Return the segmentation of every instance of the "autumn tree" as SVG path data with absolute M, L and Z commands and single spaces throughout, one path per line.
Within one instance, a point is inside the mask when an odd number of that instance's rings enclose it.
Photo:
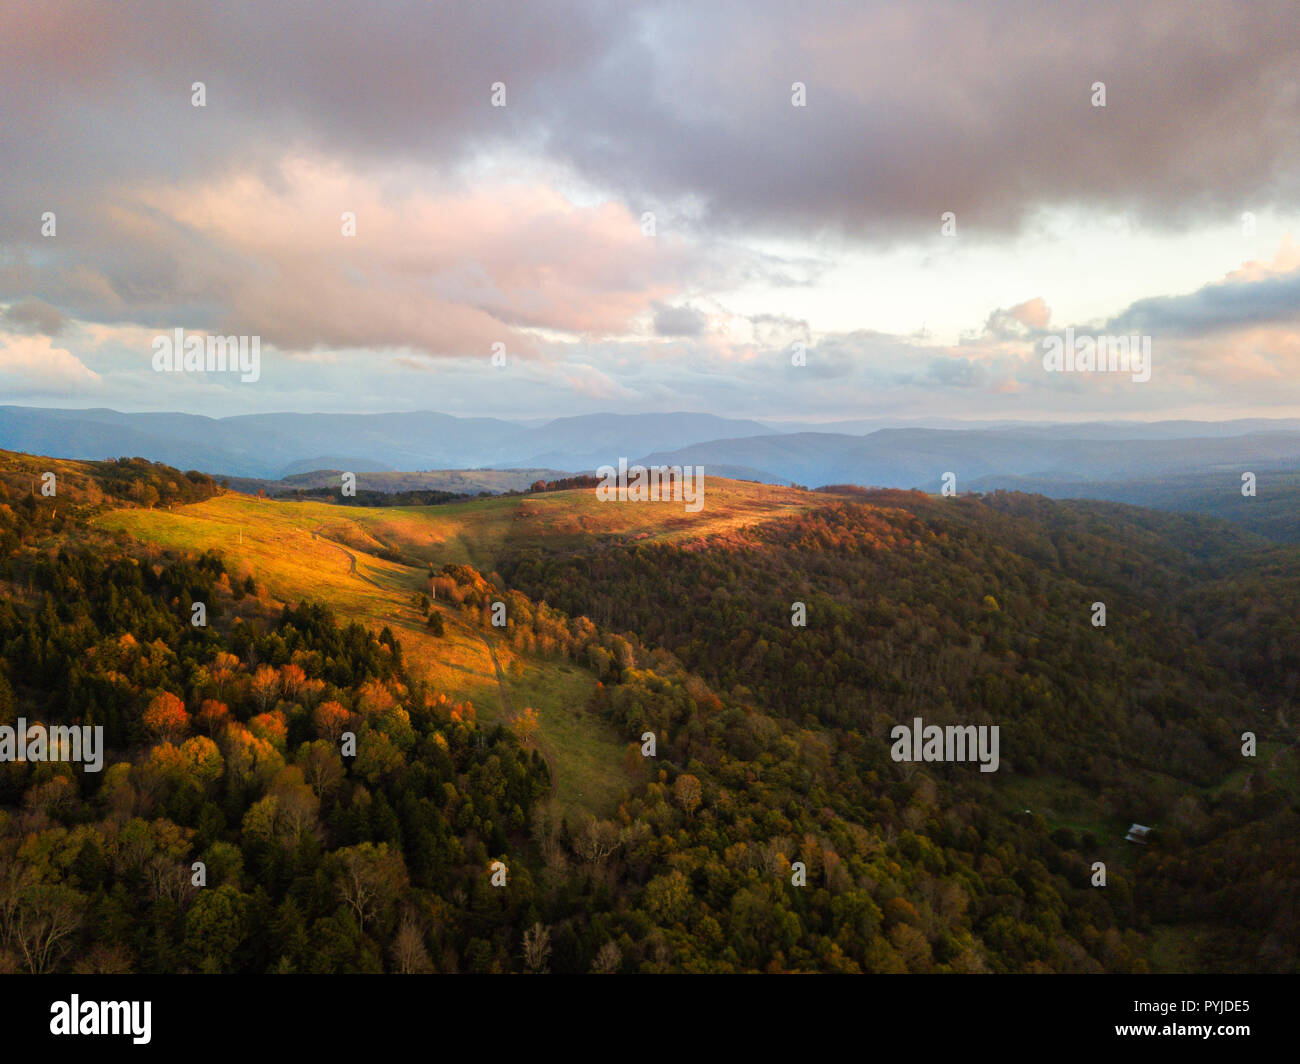
M 317 735 L 336 745 L 342 733 L 346 728 L 351 715 L 340 703 L 331 700 L 320 705 L 314 712 L 313 721 Z
M 262 665 L 256 671 L 252 679 L 251 692 L 260 710 L 265 711 L 268 705 L 276 696 L 279 690 L 280 682 L 280 675 L 275 669 L 268 665 Z
M 536 710 L 527 706 L 522 713 L 511 719 L 511 728 L 525 746 L 530 746 L 533 737 L 540 727 L 540 721 Z
M 189 716 L 181 699 L 169 692 L 163 692 L 151 700 L 142 717 L 143 725 L 155 741 L 173 742 L 187 733 L 189 725 Z
M 226 727 L 230 719 L 228 707 L 223 703 L 214 699 L 204 699 L 195 718 L 197 723 L 209 736 L 216 737 Z
M 240 672 L 240 662 L 237 656 L 224 650 L 217 653 L 209 669 L 209 673 L 215 688 L 215 692 L 218 699 L 222 699 L 227 688 L 233 685 Z
M 274 711 L 257 714 L 248 721 L 248 729 L 256 736 L 269 742 L 278 749 L 283 751 L 287 737 L 288 729 L 287 717 L 280 709 Z
M 687 773 L 681 773 L 674 782 L 674 796 L 679 805 L 687 812 L 688 816 L 692 816 L 702 801 L 702 786 L 700 780 L 694 775 Z
M 299 701 L 309 708 L 313 708 L 323 695 L 326 686 L 323 680 L 316 678 L 308 678 L 302 684 L 299 691 Z
M 369 681 L 362 685 L 357 702 L 358 712 L 365 718 L 371 718 L 381 715 L 396 706 L 397 702 L 391 690 L 382 682 L 378 679 Z
M 292 701 L 297 699 L 307 679 L 306 673 L 298 664 L 289 663 L 281 666 L 279 676 L 281 690 L 286 698 Z
M 297 762 L 307 782 L 318 798 L 322 798 L 336 788 L 343 778 L 345 769 L 337 745 L 321 739 L 309 743 L 305 743 L 299 748 Z

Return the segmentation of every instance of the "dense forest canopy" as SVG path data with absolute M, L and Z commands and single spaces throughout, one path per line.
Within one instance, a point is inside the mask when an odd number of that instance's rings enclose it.
M 830 494 L 815 509 L 702 541 L 648 544 L 609 537 L 562 551 L 509 545 L 493 573 L 447 564 L 428 577 L 427 592 L 524 654 L 574 662 L 601 680 L 588 707 L 625 736 L 629 786 L 611 819 L 562 817 L 552 800 L 552 770 L 524 730 L 480 725 L 474 708 L 414 676 L 391 630 L 371 631 L 315 602 L 277 603 L 218 554 L 162 551 L 94 528 L 105 505 L 177 506 L 218 492 L 211 479 L 139 461 L 69 464 L 56 497 L 41 496 L 39 461 L 10 456 L 0 475 L 0 719 L 102 726 L 109 755 L 100 774 L 62 763 L 0 764 L 0 971 L 176 972 L 811 971 L 874 972 L 1297 970 L 1299 868 L 1294 755 L 1283 744 L 1300 674 L 1297 558 L 1214 521 L 1016 495 L 940 500 L 905 492 Z M 1002 766 L 989 776 L 962 764 L 902 764 L 890 758 L 889 727 L 913 718 L 1002 728 Z M 1145 847 L 1122 840 L 1129 820 L 1158 827 Z M 1251 730 L 1268 746 L 1252 762 L 1242 757 L 1240 736 Z M 494 603 L 506 603 L 507 627 L 492 625 Z M 202 601 L 208 624 L 192 625 L 191 604 Z M 1106 627 L 1092 624 L 1094 602 L 1107 605 Z

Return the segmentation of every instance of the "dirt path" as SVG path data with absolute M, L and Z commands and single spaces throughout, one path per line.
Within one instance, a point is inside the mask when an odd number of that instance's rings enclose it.
M 350 567 L 349 574 L 376 587 L 380 587 L 377 583 L 358 571 L 356 556 L 344 546 L 319 534 L 320 529 L 324 526 L 319 526 L 311 531 L 312 539 L 317 539 L 343 552 L 348 558 Z
M 485 646 L 489 654 L 495 671 L 503 712 L 503 720 L 508 725 L 515 715 L 504 672 L 496 653 L 494 645 L 487 635 L 481 631 L 473 629 Z M 318 526 L 310 531 L 312 538 L 327 544 L 344 553 L 350 562 L 349 574 L 376 587 L 381 587 L 377 583 L 358 571 L 355 554 L 339 543 L 319 534 L 323 526 Z M 546 762 L 550 771 L 550 785 L 552 799 L 558 794 L 558 784 L 555 758 L 545 743 L 538 738 L 536 745 Z
M 502 705 L 506 720 L 510 720 L 513 716 L 513 708 L 506 684 L 504 673 L 491 642 L 483 632 L 476 632 L 488 651 L 496 673 Z
M 489 652 L 496 674 L 503 709 L 507 725 L 514 716 L 513 706 L 509 693 L 504 672 L 500 664 L 493 645 L 487 635 L 481 631 L 475 630 Z M 546 761 L 550 774 L 550 784 L 551 798 L 554 799 L 558 793 L 558 778 L 555 759 L 547 744 L 538 736 L 535 740 L 537 750 Z

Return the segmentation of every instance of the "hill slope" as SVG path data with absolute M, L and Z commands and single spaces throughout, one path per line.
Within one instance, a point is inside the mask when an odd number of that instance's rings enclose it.
M 44 459 L 0 455 L 0 630 L 5 636 L 0 712 L 109 722 L 112 772 L 101 787 L 70 773 L 62 784 L 27 766 L 1 771 L 0 845 L 31 904 L 99 914 L 76 934 L 79 963 L 239 971 L 408 969 L 518 970 L 523 932 L 537 922 L 550 931 L 555 971 L 1295 971 L 1300 811 L 1294 699 L 1300 684 L 1300 565 L 1295 554 L 1223 522 L 1103 504 L 1004 494 L 947 499 L 900 491 L 816 493 L 710 480 L 700 514 L 669 505 L 599 503 L 590 490 L 377 510 L 216 494 L 211 481 L 143 463 L 57 464 L 70 495 L 47 499 L 31 490 Z M 897 760 L 891 730 L 914 721 L 1000 729 L 999 767 Z M 218 890 L 160 905 L 119 839 L 156 832 L 160 869 L 206 855 Z M 384 899 L 359 913 L 344 902 L 349 868 L 380 877 Z M 338 770 L 336 723 L 360 728 L 361 757 Z M 194 931 L 222 914 L 230 929 L 220 948 Z M 493 892 L 487 866 L 496 857 L 510 866 L 510 890 Z M 176 746 L 167 729 L 191 722 L 215 729 Z M 1134 819 L 1157 828 L 1144 849 L 1122 838 Z M 193 598 L 213 607 L 208 629 L 188 625 Z M 95 929 L 128 928 L 120 956 Z M 227 727 L 209 702 L 230 700 Z

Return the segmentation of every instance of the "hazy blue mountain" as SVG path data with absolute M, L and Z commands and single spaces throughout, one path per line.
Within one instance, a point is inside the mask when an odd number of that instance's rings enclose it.
M 1028 423 L 1003 420 L 962 420 L 950 418 L 926 417 L 908 418 L 878 417 L 872 418 L 841 420 L 828 422 L 772 421 L 767 422 L 772 431 L 786 434 L 803 433 L 826 433 L 856 435 L 861 436 L 883 429 L 892 428 L 975 429 L 1009 428 Z
M 508 460 L 511 465 L 582 469 L 617 464 L 618 458 L 699 443 L 724 437 L 743 438 L 770 435 L 771 428 L 758 422 L 730 419 L 708 414 L 670 413 L 666 414 L 598 414 L 560 418 L 512 438 L 509 446 L 518 452 Z M 497 465 L 507 464 L 497 459 Z
M 1275 431 L 1292 432 L 1300 431 L 1300 419 L 1272 419 L 1258 418 L 1217 421 L 1170 420 L 1149 422 L 1126 420 L 1087 422 L 1038 422 L 1009 420 L 967 421 L 949 418 L 871 418 L 819 423 L 811 422 L 767 422 L 773 432 L 787 434 L 808 432 L 865 435 L 881 430 L 914 428 L 960 430 L 1002 429 L 1023 434 L 1055 436 L 1079 439 L 1110 439 L 1207 438 L 1245 435 L 1250 433 Z
M 216 418 L 180 413 L 125 413 L 104 409 L 52 409 L 0 406 L 0 447 L 66 458 L 97 459 L 135 455 L 216 474 L 272 479 L 322 466 L 379 470 L 459 469 L 477 467 L 579 470 L 651 450 L 678 447 L 716 438 L 768 434 L 773 430 L 757 422 L 690 413 L 646 414 L 600 414 L 556 419 L 541 425 L 490 418 L 463 418 L 436 412 L 369 414 L 272 413 Z
M 293 413 L 250 415 L 225 419 L 239 431 L 259 435 L 288 435 L 293 442 L 283 453 L 280 468 L 286 472 L 308 471 L 302 460 L 321 453 L 364 455 L 370 459 L 369 469 L 455 468 L 495 463 L 497 456 L 511 453 L 507 442 L 522 431 L 517 424 L 494 418 L 461 418 L 436 412 L 406 412 L 386 414 L 301 414 Z
M 643 464 L 694 464 L 712 468 L 746 466 L 778 482 L 794 481 L 810 486 L 841 483 L 938 491 L 944 472 L 956 473 L 958 490 L 972 490 L 977 482 L 987 489 L 1011 486 L 1018 478 L 1033 477 L 1060 485 L 1109 480 L 1118 481 L 1198 473 L 1291 469 L 1300 461 L 1300 432 L 1259 432 L 1214 438 L 1115 439 L 1094 431 L 1070 437 L 1038 429 L 974 430 L 885 429 L 865 436 L 807 433 L 715 441 L 647 454 L 638 460 Z
M 205 471 L 230 469 L 267 470 L 275 468 L 274 452 L 267 452 L 260 461 L 245 441 L 237 441 L 234 450 L 225 448 L 212 419 L 191 415 L 124 415 L 108 410 L 54 410 L 6 406 L 0 408 L 0 448 L 62 458 L 95 459 L 140 456 L 184 469 L 201 468 Z
M 1013 427 L 1024 434 L 1054 436 L 1078 439 L 1102 439 L 1119 440 L 1220 438 L 1270 432 L 1300 433 L 1300 419 L 1274 419 L 1252 418 L 1215 422 L 1183 420 L 1171 420 L 1150 422 L 1126 421 L 1039 424 L 1021 423 Z
M 1002 423 L 989 427 L 884 427 L 865 434 L 827 431 L 777 432 L 759 422 L 692 413 L 587 415 L 555 419 L 539 427 L 495 418 L 463 418 L 436 412 L 377 414 L 261 414 L 224 418 L 178 413 L 129 414 L 105 409 L 74 410 L 0 406 L 0 448 L 71 458 L 138 456 L 215 474 L 273 480 L 322 468 L 364 470 L 546 469 L 585 473 L 623 457 L 644 463 L 702 465 L 715 475 L 812 486 L 840 483 L 938 490 L 943 472 L 955 472 L 959 491 L 1013 487 L 1030 477 L 1048 495 L 1065 487 L 1205 474 L 1296 469 L 1300 464 L 1300 420 L 1253 419 L 1219 423 L 1186 421 L 1061 424 Z
M 393 472 L 393 467 L 377 462 L 373 457 L 363 456 L 323 455 L 296 461 L 284 467 L 284 479 L 320 471 L 342 471 Z

